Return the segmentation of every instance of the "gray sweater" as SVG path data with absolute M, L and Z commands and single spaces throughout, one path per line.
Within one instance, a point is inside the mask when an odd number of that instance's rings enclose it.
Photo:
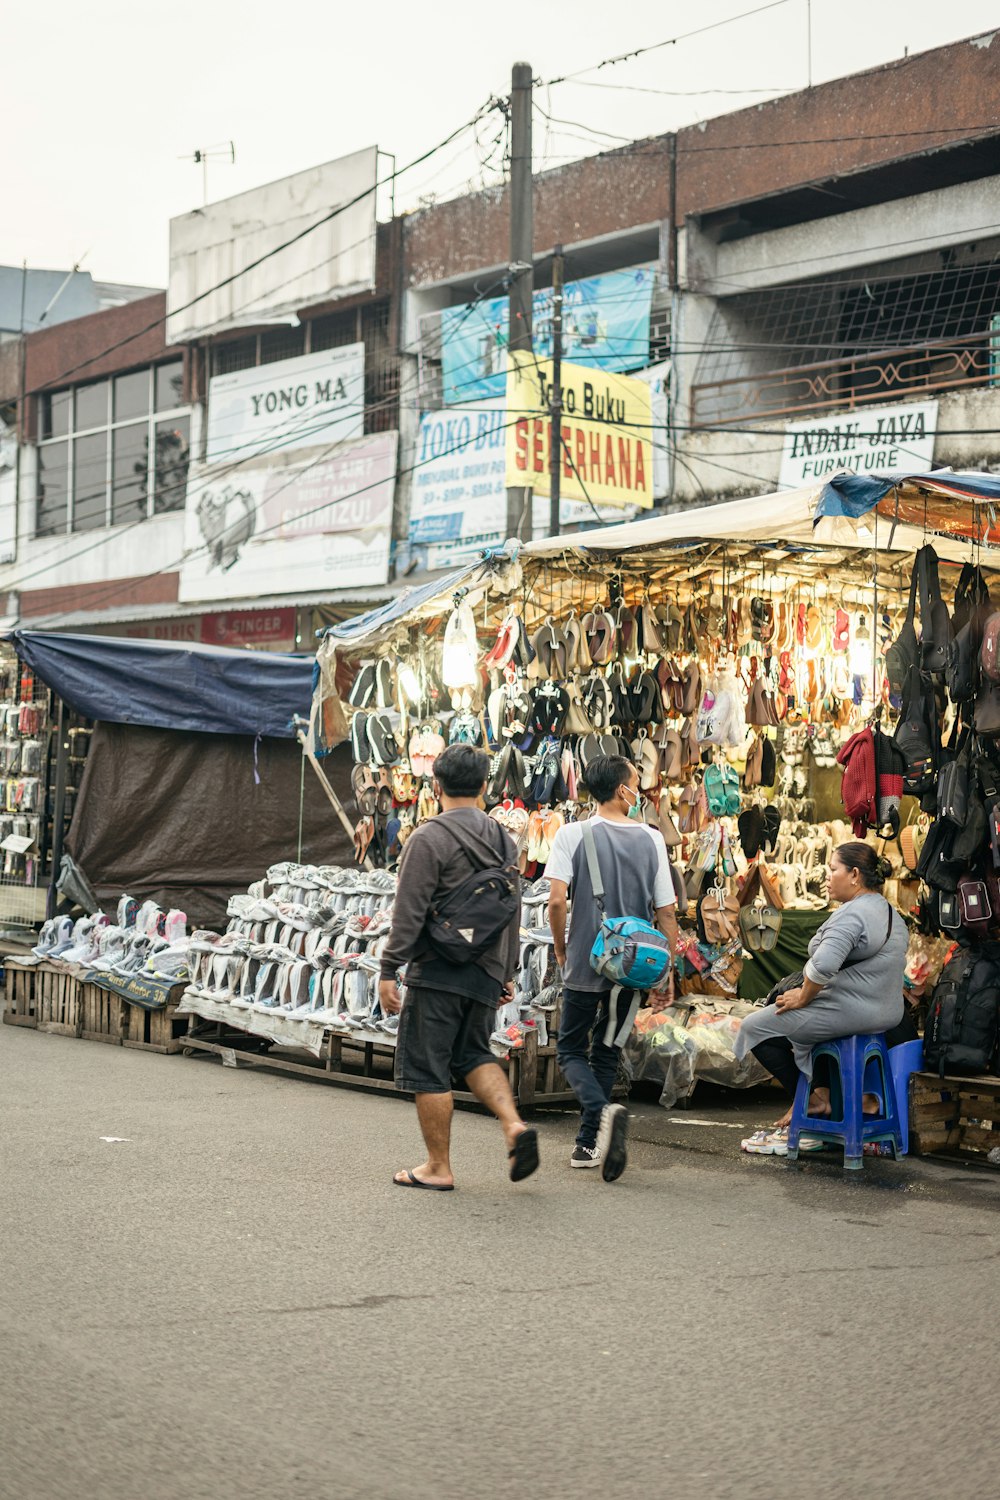
M 398 969 L 406 965 L 406 983 L 413 987 L 431 988 L 496 1005 L 504 984 L 515 975 L 519 961 L 519 912 L 493 946 L 474 963 L 457 965 L 440 958 L 426 937 L 426 921 L 431 908 L 473 874 L 487 867 L 517 862 L 514 845 L 504 830 L 477 808 L 457 808 L 425 822 L 407 839 L 401 861 L 390 936 L 381 958 L 381 979 L 394 979 Z
M 867 891 L 835 910 L 809 941 L 805 976 L 823 988 L 817 997 L 802 1009 L 779 1013 L 772 1003 L 744 1018 L 734 1046 L 737 1058 L 741 1058 L 760 1041 L 782 1035 L 791 1041 L 797 1066 L 808 1077 L 812 1077 L 811 1048 L 818 1041 L 855 1035 L 883 1032 L 898 1024 L 904 1012 L 903 977 L 908 945 L 907 926 L 898 912 L 894 912 L 887 942 L 888 907 L 883 895 Z

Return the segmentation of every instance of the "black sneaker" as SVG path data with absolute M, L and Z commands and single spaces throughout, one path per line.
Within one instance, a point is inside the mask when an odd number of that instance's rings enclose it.
M 595 1168 L 601 1166 L 601 1155 L 597 1147 L 589 1147 L 577 1145 L 570 1158 L 570 1166 L 574 1168 Z
M 615 1181 L 621 1176 L 627 1164 L 627 1144 L 628 1114 L 624 1105 L 612 1104 L 604 1107 L 598 1132 L 596 1149 L 601 1161 L 603 1179 L 607 1182 Z

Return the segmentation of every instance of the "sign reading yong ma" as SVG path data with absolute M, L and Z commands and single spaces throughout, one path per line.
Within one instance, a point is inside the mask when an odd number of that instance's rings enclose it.
M 364 405 L 364 344 L 358 343 L 214 377 L 209 384 L 207 435 L 207 462 L 235 462 L 265 452 L 282 452 L 304 447 L 332 444 L 362 436 Z
M 561 493 L 566 499 L 651 508 L 653 501 L 652 405 L 650 387 L 641 380 L 563 363 L 561 372 L 563 410 L 561 424 L 562 450 Z M 551 429 L 550 410 L 552 363 L 521 351 L 511 354 L 507 377 L 506 484 L 528 487 L 541 496 L 550 493 L 549 449 Z
M 869 474 L 902 470 L 918 472 L 932 468 L 938 409 L 937 401 L 909 403 L 893 407 L 875 407 L 788 425 L 785 431 L 779 480 L 781 487 L 799 488 L 826 481 L 841 472 Z

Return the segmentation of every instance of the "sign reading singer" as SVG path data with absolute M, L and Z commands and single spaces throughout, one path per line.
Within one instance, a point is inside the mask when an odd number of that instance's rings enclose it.
M 652 403 L 650 387 L 641 380 L 563 363 L 561 373 L 563 413 L 561 425 L 562 451 L 561 493 L 564 498 L 603 504 L 651 508 L 653 501 Z M 537 360 L 531 353 L 517 352 L 511 355 L 507 378 L 507 400 L 506 485 L 532 488 L 536 495 L 550 494 L 549 454 L 551 427 L 550 409 L 552 370 L 551 361 Z

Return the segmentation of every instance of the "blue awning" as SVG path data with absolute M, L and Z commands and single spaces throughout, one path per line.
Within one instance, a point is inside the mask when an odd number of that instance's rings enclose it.
M 845 517 L 857 519 L 871 511 L 894 490 L 909 489 L 928 497 L 984 504 L 1000 502 L 1000 477 L 985 473 L 943 471 L 894 472 L 868 476 L 848 473 L 839 475 L 824 485 L 815 512 L 814 525 L 824 517 Z M 927 525 L 936 526 L 942 521 L 946 527 L 950 517 L 933 508 L 928 512 Z
M 308 715 L 312 696 L 313 658 L 195 645 L 19 630 L 9 637 L 19 657 L 70 707 L 92 720 L 207 733 L 293 738 L 293 715 Z
M 363 639 L 370 634 L 387 626 L 440 595 L 446 597 L 460 587 L 462 583 L 481 567 L 481 562 L 476 563 L 448 574 L 440 575 L 424 584 L 404 591 L 395 598 L 363 614 L 354 616 L 329 628 L 323 634 L 347 645 Z

